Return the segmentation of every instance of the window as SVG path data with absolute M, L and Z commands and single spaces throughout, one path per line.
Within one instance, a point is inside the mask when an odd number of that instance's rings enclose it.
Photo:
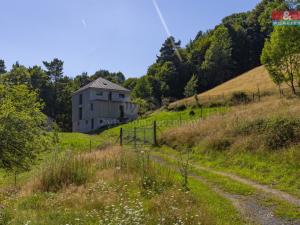
M 79 120 L 82 120 L 83 115 L 81 106 L 79 109 Z
M 81 93 L 79 96 L 79 105 L 82 105 L 83 101 L 83 97 Z
M 91 119 L 91 129 L 94 129 L 94 119 Z
M 100 120 L 99 123 L 102 124 L 103 122 L 103 120 Z
M 94 104 L 92 102 L 90 106 L 91 107 L 91 111 L 95 110 L 94 109 Z
M 125 94 L 119 94 L 119 98 L 125 99 L 123 98 L 125 98 Z
M 112 92 L 109 92 L 108 100 L 111 101 L 112 99 Z
M 103 96 L 103 92 L 97 92 L 96 95 L 99 96 Z

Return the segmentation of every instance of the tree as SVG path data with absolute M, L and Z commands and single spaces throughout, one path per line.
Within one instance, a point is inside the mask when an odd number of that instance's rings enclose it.
M 187 84 L 185 88 L 185 90 L 184 94 L 186 97 L 190 97 L 196 94 L 197 94 L 198 83 L 198 79 L 196 75 L 193 75 L 191 79 Z
M 128 78 L 124 83 L 124 87 L 130 90 L 133 90 L 135 87 L 138 81 L 138 78 Z
M 29 88 L 32 88 L 31 81 L 31 76 L 27 68 L 26 67 L 21 65 L 17 62 L 13 65 L 11 70 L 9 73 L 3 74 L 2 79 L 3 82 L 10 85 L 21 85 L 21 84 L 25 85 Z
M 58 107 L 56 103 L 57 103 L 58 95 L 58 84 L 59 80 L 63 77 L 63 66 L 64 62 L 56 58 L 50 62 L 43 61 L 43 63 L 47 70 L 46 69 L 46 74 L 47 74 L 52 84 L 53 92 L 53 101 L 51 104 L 51 112 L 49 112 L 51 118 L 56 119 L 57 115 L 57 111 L 58 111 L 57 107 Z
M 206 72 L 207 77 L 207 81 L 210 85 L 214 86 L 221 83 L 226 81 L 231 78 L 231 67 L 233 63 L 231 56 L 232 56 L 232 42 L 227 28 L 223 26 L 219 26 L 214 32 L 211 38 L 211 44 L 205 55 L 205 60 L 202 65 L 202 69 Z
M 271 35 L 270 39 L 266 41 L 262 54 L 261 59 L 261 63 L 265 64 L 272 78 L 277 84 L 283 81 L 287 83 L 291 88 L 293 94 L 296 94 L 296 90 L 295 86 L 297 81 L 300 82 L 300 31 L 298 27 L 288 27 L 282 26 L 280 27 L 276 27 Z
M 167 61 L 175 62 L 179 62 L 180 60 L 180 56 L 178 55 L 178 51 L 180 48 L 181 41 L 176 42 L 174 37 L 170 37 L 166 39 L 166 40 L 163 44 L 160 50 L 160 56 L 157 56 L 157 63 L 163 63 Z
M 42 104 L 38 101 L 37 94 L 31 91 L 24 85 L 16 85 L 10 86 L 0 85 L 0 164 L 0 168 L 3 168 L 7 170 L 27 170 L 30 166 L 36 157 L 38 152 L 44 150 L 47 142 L 45 127 L 46 118 L 43 113 L 41 113 Z
M 1 59 L 0 60 L 0 74 L 3 74 L 7 72 L 6 70 L 5 61 Z
M 62 78 L 63 74 L 63 66 L 64 62 L 56 58 L 51 61 L 52 62 L 43 61 L 43 63 L 47 70 L 46 72 L 50 79 L 53 83 L 56 83 L 58 79 Z
M 123 84 L 125 80 L 125 78 L 124 74 L 120 72 L 114 73 L 112 73 L 106 70 L 99 70 L 92 76 L 91 77 L 91 81 L 98 79 L 100 77 L 101 77 L 115 83 L 119 84 Z

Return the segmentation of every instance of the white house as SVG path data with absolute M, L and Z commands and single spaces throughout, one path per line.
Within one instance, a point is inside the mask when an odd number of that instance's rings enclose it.
M 103 127 L 109 125 L 117 124 L 122 121 L 126 121 L 131 120 L 137 118 L 138 111 L 138 107 L 134 104 L 130 102 L 130 91 L 127 89 L 118 85 L 107 80 L 102 78 L 98 78 L 98 79 L 94 81 L 83 87 L 74 93 L 72 97 L 72 114 L 73 132 L 87 133 L 92 131 Z

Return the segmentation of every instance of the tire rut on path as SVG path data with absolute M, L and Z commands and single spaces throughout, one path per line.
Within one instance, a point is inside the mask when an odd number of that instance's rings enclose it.
M 225 177 L 226 177 L 244 184 L 256 189 L 272 195 L 277 198 L 288 202 L 298 207 L 300 207 L 300 199 L 295 196 L 292 195 L 280 190 L 274 189 L 266 185 L 260 184 L 257 183 L 251 180 L 244 178 L 241 177 L 237 175 L 225 172 L 217 171 L 216 170 L 193 164 L 194 163 L 190 164 L 195 168 L 199 170 L 205 171 L 211 173 Z M 173 160 L 177 160 L 177 158 L 169 155 L 167 156 Z
M 242 195 L 228 193 L 220 189 L 215 185 L 212 184 L 204 178 L 198 175 L 190 174 L 191 177 L 205 184 L 215 192 L 224 198 L 230 201 L 233 205 L 240 213 L 250 224 L 269 225 L 300 225 L 300 220 L 288 220 L 281 218 L 276 217 L 273 212 L 273 208 L 265 206 L 259 203 L 259 196 L 257 195 L 246 196 Z M 169 167 L 173 167 L 173 169 L 178 170 L 172 165 L 162 158 L 158 156 L 151 156 L 151 159 L 157 163 L 162 164 Z M 206 171 L 209 172 L 211 171 Z

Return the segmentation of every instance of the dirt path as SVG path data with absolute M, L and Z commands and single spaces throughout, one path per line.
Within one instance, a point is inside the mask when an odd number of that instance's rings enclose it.
M 226 199 L 228 199 L 248 222 L 251 224 L 270 225 L 300 225 L 300 221 L 298 220 L 292 221 L 276 217 L 273 212 L 273 208 L 261 205 L 259 200 L 264 197 L 258 195 L 246 196 L 235 194 L 225 192 L 202 177 L 197 175 L 191 174 L 190 176 L 199 181 L 203 183 L 209 187 L 218 194 Z M 152 156 L 151 159 L 158 163 L 163 164 L 166 166 L 172 167 L 177 170 L 174 166 L 167 162 L 163 159 L 158 156 Z M 209 169 L 200 167 L 195 167 L 195 168 L 204 170 L 208 172 L 212 172 Z M 224 176 L 224 175 L 219 172 L 214 171 L 214 173 L 220 175 Z M 236 180 L 229 176 L 225 176 L 234 180 Z M 253 185 L 248 185 L 251 186 Z
M 300 207 L 300 199 L 296 197 L 284 192 L 279 190 L 273 189 L 266 185 L 259 184 L 253 181 L 249 180 L 245 178 L 240 177 L 236 175 L 224 172 L 214 170 L 209 168 L 203 167 L 196 165 L 193 164 L 193 168 L 194 167 L 197 169 L 208 172 L 218 175 L 226 177 L 239 182 L 243 184 L 247 185 L 256 189 L 272 195 L 277 198 L 291 203 L 299 207 Z
M 204 183 L 221 196 L 231 201 L 234 206 L 241 214 L 250 224 L 271 225 L 296 225 L 297 221 L 290 221 L 276 217 L 273 212 L 273 209 L 265 206 L 262 206 L 257 199 L 253 196 L 245 196 L 234 194 L 227 193 L 212 185 L 201 177 L 192 175 L 193 178 L 200 181 Z
M 192 163 L 192 165 L 194 168 L 214 174 L 229 178 L 236 181 L 249 186 L 257 190 L 262 191 L 268 194 L 270 194 L 279 199 L 282 200 L 286 201 L 295 205 L 296 206 L 300 207 L 300 199 L 295 196 L 279 190 L 268 187 L 270 186 L 259 184 L 253 181 L 239 176 L 234 174 L 218 171 L 217 171 L 213 169 L 197 165 Z M 169 155 L 167 156 L 173 160 L 178 160 L 173 156 Z

